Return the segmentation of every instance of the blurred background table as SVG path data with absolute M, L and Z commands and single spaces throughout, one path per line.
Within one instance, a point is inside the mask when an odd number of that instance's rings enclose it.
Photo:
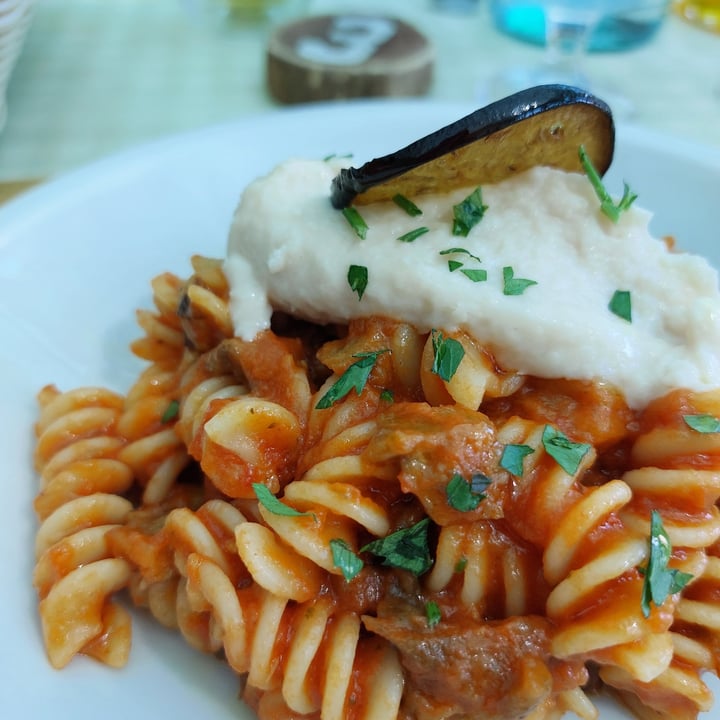
M 0 135 L 0 181 L 6 194 L 22 189 L 28 181 L 49 178 L 128 147 L 157 138 L 282 107 L 271 98 L 265 84 L 265 49 L 270 28 L 266 25 L 218 23 L 192 13 L 178 0 L 36 0 L 34 19 L 8 89 L 8 120 Z M 613 88 L 633 102 L 633 123 L 699 143 L 720 147 L 720 35 L 700 30 L 671 15 L 651 43 L 637 50 L 613 54 L 591 54 L 586 65 L 588 73 L 600 86 Z M 436 52 L 434 77 L 427 101 L 456 101 L 480 106 L 491 97 L 490 79 L 505 66 L 540 61 L 542 49 L 521 43 L 496 32 L 490 20 L 486 0 L 479 0 L 477 10 L 470 15 L 437 12 L 429 0 L 308 0 L 305 12 L 378 12 L 399 17 L 411 23 L 431 40 Z

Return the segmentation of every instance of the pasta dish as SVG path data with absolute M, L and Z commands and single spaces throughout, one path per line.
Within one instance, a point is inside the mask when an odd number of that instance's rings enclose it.
M 136 312 L 142 335 L 130 348 L 147 366 L 126 393 L 95 386 L 40 390 L 35 461 L 40 483 L 34 578 L 45 645 L 51 665 L 62 669 L 80 652 L 117 668 L 130 659 L 131 619 L 123 595 L 202 652 L 220 654 L 238 676 L 243 699 L 262 720 L 417 720 L 597 718 L 593 695 L 610 691 L 639 719 L 694 718 L 713 704 L 703 673 L 716 673 L 720 624 L 720 365 L 718 353 L 720 295 L 715 274 L 703 260 L 675 252 L 671 241 L 649 237 L 646 214 L 627 200 L 608 215 L 588 174 L 536 167 L 498 184 L 335 209 L 327 201 L 328 185 L 344 161 L 290 161 L 245 189 L 233 223 L 227 258 L 192 257 L 188 278 L 165 272 L 152 280 L 154 307 Z

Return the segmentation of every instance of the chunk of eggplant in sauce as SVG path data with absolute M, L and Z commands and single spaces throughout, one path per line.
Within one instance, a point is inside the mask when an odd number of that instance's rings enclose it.
M 533 615 L 488 621 L 477 621 L 466 617 L 444 621 L 431 629 L 424 617 L 415 613 L 410 606 L 403 608 L 396 603 L 392 613 L 376 617 L 363 616 L 363 623 L 368 630 L 386 639 L 396 647 L 407 676 L 408 685 L 405 695 L 405 715 L 421 720 L 441 718 L 455 720 L 519 720 L 540 706 L 566 682 L 571 687 L 583 684 L 587 679 L 587 673 L 581 663 L 553 666 L 549 648 L 551 630 L 547 619 Z
M 410 198 L 427 193 L 444 192 L 463 187 L 497 182 L 535 166 L 544 165 L 575 172 L 583 170 L 577 153 L 581 144 L 600 175 L 606 172 L 612 161 L 615 139 L 614 123 L 610 109 L 602 100 L 583 90 L 563 85 L 544 85 L 522 91 L 486 106 L 388 155 L 370 161 L 358 168 L 343 169 L 333 180 L 331 188 L 331 203 L 337 209 L 392 199 L 397 193 Z

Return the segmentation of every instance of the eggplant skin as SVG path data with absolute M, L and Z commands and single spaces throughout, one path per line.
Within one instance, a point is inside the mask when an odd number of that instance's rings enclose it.
M 492 103 L 388 155 L 371 160 L 360 167 L 343 169 L 334 179 L 331 186 L 331 203 L 336 209 L 390 199 L 399 193 L 408 197 L 497 182 L 535 166 L 544 165 L 572 172 L 582 172 L 577 150 L 582 144 L 598 172 L 603 175 L 612 163 L 615 141 L 615 130 L 612 112 L 607 104 L 587 91 L 565 85 L 543 85 L 524 90 Z

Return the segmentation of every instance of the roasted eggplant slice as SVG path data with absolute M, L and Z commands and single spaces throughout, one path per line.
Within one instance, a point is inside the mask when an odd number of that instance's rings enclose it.
M 343 169 L 332 181 L 331 203 L 338 208 L 390 199 L 398 193 L 410 197 L 432 192 L 443 192 L 461 187 L 496 182 L 537 165 L 544 165 L 572 171 L 581 171 L 577 148 L 582 144 L 599 173 L 603 175 L 610 165 L 614 149 L 614 124 L 610 108 L 601 100 L 586 91 L 562 85 L 545 85 L 528 89 L 504 98 L 428 135 L 393 153 L 373 160 L 358 168 Z

